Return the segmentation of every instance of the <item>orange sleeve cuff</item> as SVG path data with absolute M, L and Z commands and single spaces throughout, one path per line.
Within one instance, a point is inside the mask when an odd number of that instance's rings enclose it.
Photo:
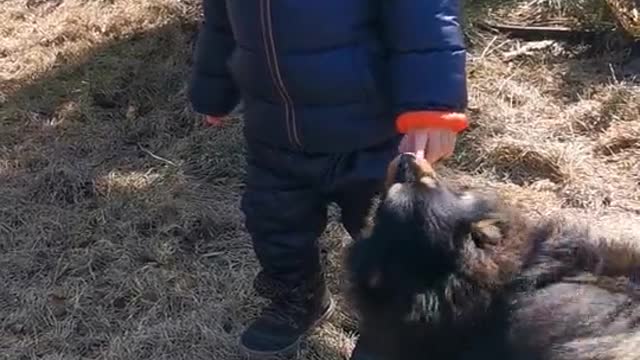
M 457 113 L 437 111 L 414 111 L 401 114 L 396 120 L 396 128 L 399 133 L 405 134 L 412 130 L 422 128 L 435 128 L 448 129 L 456 133 L 458 133 L 464 130 L 468 127 L 468 123 L 466 115 L 462 113 Z

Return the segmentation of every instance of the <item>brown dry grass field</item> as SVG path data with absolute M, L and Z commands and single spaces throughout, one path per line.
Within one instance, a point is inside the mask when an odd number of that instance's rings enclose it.
M 236 339 L 244 324 L 255 314 L 262 302 L 255 297 L 250 284 L 257 267 L 238 209 L 244 171 L 241 117 L 230 119 L 222 129 L 204 128 L 185 100 L 192 45 L 201 15 L 199 0 L 4 0 L 0 10 L 0 359 L 237 359 Z M 593 47 L 549 42 L 517 55 L 526 42 L 467 27 L 472 128 L 459 140 L 456 157 L 441 165 L 441 174 L 456 184 L 491 187 L 536 216 L 559 212 L 586 219 L 600 227 L 639 229 L 640 220 L 640 83 L 628 63 L 630 53 L 614 41 L 600 41 Z M 343 359 L 354 343 L 354 325 L 349 311 L 344 305 L 342 312 L 312 335 L 301 354 L 306 359 Z M 558 0 L 509 2 L 508 12 L 492 11 L 480 1 L 470 2 L 468 14 L 477 17 L 512 18 L 517 21 L 572 19 L 585 23 Z M 322 240 L 336 293 L 343 285 L 339 267 L 345 232 L 333 221 Z M 589 22 L 602 13 L 587 11 Z

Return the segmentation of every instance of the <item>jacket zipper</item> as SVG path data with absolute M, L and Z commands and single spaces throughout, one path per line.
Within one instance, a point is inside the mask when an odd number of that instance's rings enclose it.
M 271 0 L 260 0 L 260 6 L 262 30 L 263 40 L 269 69 L 272 80 L 285 106 L 285 118 L 288 138 L 289 142 L 302 149 L 302 145 L 297 132 L 295 110 L 293 102 L 286 88 L 282 78 L 278 62 L 273 32 L 271 13 Z

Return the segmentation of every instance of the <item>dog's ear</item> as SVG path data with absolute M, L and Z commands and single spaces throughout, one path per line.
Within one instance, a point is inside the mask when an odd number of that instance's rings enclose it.
M 351 278 L 350 281 L 360 287 L 371 289 L 379 288 L 382 282 L 382 272 L 376 259 L 380 254 L 377 253 L 377 248 L 371 246 L 371 238 L 365 237 L 351 244 L 347 252 L 345 259 L 345 266 Z
M 503 229 L 507 221 L 505 215 L 501 210 L 498 199 L 494 196 L 482 195 L 470 192 L 466 192 L 459 196 L 461 206 L 460 207 L 462 214 L 459 225 L 461 229 L 465 229 L 467 233 L 478 247 L 483 247 L 484 244 L 496 244 L 500 242 L 503 237 Z
M 470 191 L 464 191 L 464 192 L 457 194 L 458 200 L 457 208 L 460 213 L 460 218 L 461 220 L 470 224 L 481 220 L 485 218 L 487 214 L 491 212 L 493 206 L 492 205 L 493 201 L 485 195 Z

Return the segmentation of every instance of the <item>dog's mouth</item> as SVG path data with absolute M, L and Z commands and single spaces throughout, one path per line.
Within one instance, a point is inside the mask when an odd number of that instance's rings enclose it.
M 431 187 L 435 187 L 437 183 L 435 173 L 429 162 L 421 158 L 417 158 L 413 153 L 404 153 L 397 156 L 390 164 L 388 168 L 387 179 L 386 184 L 388 188 L 395 184 L 410 184 L 421 183 Z

